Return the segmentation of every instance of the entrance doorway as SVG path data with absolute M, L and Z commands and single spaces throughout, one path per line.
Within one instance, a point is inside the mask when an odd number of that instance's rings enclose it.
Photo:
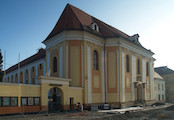
M 56 112 L 57 110 L 57 112 L 62 110 L 61 106 L 63 101 L 63 93 L 61 89 L 56 87 L 52 88 L 48 91 L 48 107 L 49 111 Z
M 143 102 L 144 100 L 144 95 L 143 84 L 138 84 L 137 87 L 137 98 L 138 102 Z
M 70 110 L 74 110 L 74 98 L 70 98 Z

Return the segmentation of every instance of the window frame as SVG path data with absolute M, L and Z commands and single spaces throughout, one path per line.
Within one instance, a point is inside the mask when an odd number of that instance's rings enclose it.
M 53 73 L 57 73 L 58 71 L 58 67 L 57 69 L 58 65 L 58 61 L 56 56 L 54 56 L 53 59 Z
M 39 64 L 39 69 L 42 70 L 42 64 Z
M 141 65 L 140 60 L 138 57 L 137 62 L 137 74 L 140 75 L 141 73 L 141 66 L 140 63 Z
M 149 76 L 149 62 L 146 62 L 146 76 Z
M 130 62 L 129 55 L 126 55 L 126 72 L 129 73 L 130 71 Z
M 99 55 L 97 50 L 93 50 L 93 70 L 99 70 Z

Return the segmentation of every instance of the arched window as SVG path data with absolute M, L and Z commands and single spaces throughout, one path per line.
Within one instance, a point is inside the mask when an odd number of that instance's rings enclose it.
M 23 73 L 21 71 L 20 76 L 20 83 L 23 83 Z
M 98 31 L 97 30 L 97 25 L 95 23 L 94 28 L 94 30 Z
M 28 84 L 29 83 L 28 78 L 29 80 L 28 75 L 28 70 L 26 68 L 25 75 L 25 84 Z
M 140 60 L 138 58 L 137 63 L 137 73 L 140 74 Z
M 57 72 L 57 58 L 55 56 L 53 59 L 53 72 Z
M 13 75 L 11 75 L 11 83 L 13 83 Z
M 99 65 L 98 58 L 98 54 L 97 50 L 94 50 L 93 55 L 93 69 L 95 70 L 99 70 L 99 66 L 98 63 Z
M 8 82 L 7 80 L 8 84 L 10 82 L 10 78 L 8 76 Z
M 127 54 L 126 56 L 126 72 L 130 72 L 129 60 L 129 56 Z
M 149 63 L 147 61 L 146 66 L 146 76 L 149 76 Z
M 18 74 L 16 72 L 15 79 L 15 83 L 18 83 Z

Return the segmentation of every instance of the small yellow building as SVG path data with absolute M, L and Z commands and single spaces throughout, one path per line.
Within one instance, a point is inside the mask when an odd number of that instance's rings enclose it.
M 75 7 L 69 4 L 68 3 L 54 28 L 48 36 L 43 42 L 46 46 L 46 49 L 41 49 L 34 55 L 8 69 L 4 78 L 4 82 L 0 84 L 0 99 L 1 104 L 0 109 L 4 109 L 0 114 L 26 112 L 30 112 L 52 110 L 61 110 L 59 109 L 67 110 L 76 108 L 75 104 L 79 103 L 83 104 L 86 109 L 93 105 L 100 106 L 106 103 L 115 108 L 120 108 L 140 104 L 140 103 L 151 104 L 154 100 L 154 84 L 153 77 L 154 65 L 153 52 L 144 48 L 139 41 L 139 35 L 137 34 L 130 36 L 90 15 Z

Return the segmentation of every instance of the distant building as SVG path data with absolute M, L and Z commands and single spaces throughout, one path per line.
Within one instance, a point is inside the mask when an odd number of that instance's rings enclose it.
M 159 67 L 155 68 L 155 70 L 162 78 L 163 76 L 163 78 L 165 81 L 166 95 L 166 100 L 167 102 L 171 102 L 174 101 L 174 71 L 166 66 L 162 66 L 164 67 Z
M 156 72 L 154 72 L 154 91 L 155 101 L 158 102 L 165 102 L 165 80 Z
M 75 7 L 69 4 L 68 3 L 54 28 L 48 36 L 43 42 L 47 47 L 44 49 L 40 49 L 36 54 L 17 64 L 11 67 L 6 71 L 6 75 L 4 78 L 4 83 L 0 83 L 0 102 L 2 103 L 0 109 L 0 114 L 10 113 L 18 111 L 32 112 L 41 111 L 62 109 L 63 110 L 67 110 L 76 108 L 75 104 L 78 103 L 83 104 L 85 108 L 92 106 L 99 106 L 106 103 L 115 108 L 121 107 L 134 106 L 134 105 L 144 103 L 148 105 L 154 101 L 154 78 L 153 80 L 154 65 L 153 52 L 143 47 L 138 40 L 139 35 L 137 34 L 130 36 L 90 15 Z

